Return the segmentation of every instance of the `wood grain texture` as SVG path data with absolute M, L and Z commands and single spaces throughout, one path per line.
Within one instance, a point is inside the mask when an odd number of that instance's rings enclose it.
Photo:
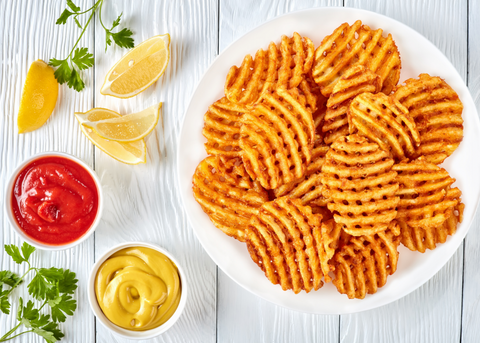
M 461 316 L 463 255 L 462 245 L 445 267 L 428 282 L 417 290 L 396 302 L 380 308 L 359 314 L 341 316 L 340 332 L 341 342 L 458 342 L 460 338 Z M 467 3 L 463 1 L 393 1 L 378 2 L 374 1 L 352 1 L 346 0 L 345 6 L 361 8 L 384 14 L 406 24 L 419 32 L 432 42 L 445 54 L 465 80 L 467 67 Z
M 218 268 L 217 338 L 218 342 L 338 342 L 339 315 L 311 315 L 288 310 L 264 300 L 243 289 Z M 343 1 L 280 1 L 276 2 L 252 0 L 248 1 L 220 1 L 220 24 L 219 51 L 223 51 L 231 43 L 257 26 L 271 19 L 283 14 L 303 9 L 324 6 L 341 6 Z M 272 40 L 279 40 L 281 37 L 272 37 Z
M 127 52 L 117 47 L 110 47 L 105 55 L 105 34 L 97 19 L 95 41 L 96 66 L 95 71 L 95 106 L 108 108 L 124 114 L 138 111 L 163 100 L 163 123 L 159 123 L 153 133 L 146 139 L 148 148 L 147 165 L 130 166 L 122 164 L 96 149 L 96 169 L 104 186 L 105 201 L 104 224 L 98 228 L 95 237 L 96 259 L 108 248 L 120 243 L 130 241 L 144 241 L 158 244 L 176 256 L 186 271 L 189 290 L 186 308 L 178 322 L 166 333 L 151 341 L 156 342 L 214 342 L 216 333 L 216 267 L 200 245 L 188 223 L 177 188 L 177 141 L 186 108 L 197 82 L 217 54 L 217 1 L 123 1 L 106 1 L 103 10 L 103 21 L 107 26 L 123 11 L 122 26 L 133 29 L 136 45 L 155 35 L 171 33 L 171 59 L 165 73 L 156 84 L 132 99 L 123 100 L 101 95 L 99 90 L 109 69 Z M 97 321 L 97 342 L 123 342 L 118 338 L 113 336 Z
M 462 343 L 471 343 L 478 342 L 480 335 L 480 328 L 478 324 L 480 323 L 480 274 L 478 266 L 478 261 L 480 261 L 480 219 L 477 209 L 477 214 L 474 219 L 472 226 L 464 242 L 464 277 L 463 300 L 462 333 Z M 469 1 L 469 40 L 468 51 L 469 49 L 468 70 L 467 85 L 475 102 L 477 110 L 480 112 L 480 37 L 475 33 L 480 31 L 480 19 L 478 15 L 480 12 L 480 2 L 473 0 Z
M 4 253 L 3 245 L 13 243 L 18 245 L 22 243 L 9 224 L 3 210 L 3 202 L 6 184 L 10 175 L 18 164 L 25 159 L 40 152 L 51 151 L 67 152 L 80 158 L 90 165 L 93 165 L 93 150 L 91 145 L 81 133 L 73 114 L 75 110 L 91 108 L 93 101 L 91 83 L 87 83 L 87 87 L 81 94 L 71 90 L 64 85 L 59 87 L 59 95 L 54 112 L 45 125 L 33 132 L 19 135 L 16 122 L 23 86 L 29 66 L 34 60 L 41 59 L 48 62 L 51 57 L 64 58 L 78 37 L 79 29 L 72 23 L 60 27 L 54 23 L 65 7 L 64 1 L 0 1 L 0 44 L 1 48 L 0 87 L 0 194 L 2 206 L 0 217 L 3 229 L 0 235 L 2 246 L 0 250 L 0 262 L 2 270 L 8 269 L 20 273 L 26 269 L 24 265 L 19 266 L 13 263 L 10 257 Z M 90 268 L 93 263 L 93 236 L 75 248 L 58 252 L 38 251 L 31 257 L 35 266 L 68 268 L 76 273 L 79 280 L 79 288 L 75 295 L 78 305 L 74 318 L 70 318 L 59 327 L 65 334 L 65 342 L 94 342 L 94 317 L 89 307 L 86 295 L 86 285 Z M 13 313 L 16 313 L 18 296 L 29 298 L 26 286 L 34 275 L 30 275 L 24 284 L 12 293 L 11 300 L 14 305 Z M 0 331 L 1 335 L 14 326 L 16 321 L 15 315 L 6 316 L 0 313 Z M 89 28 L 79 44 L 93 50 L 93 28 Z M 39 336 L 32 334 L 25 334 L 14 340 L 18 342 L 45 342 Z M 76 1 L 82 8 L 91 7 L 92 0 Z M 88 80 L 92 81 L 93 71 L 89 70 L 85 75 Z

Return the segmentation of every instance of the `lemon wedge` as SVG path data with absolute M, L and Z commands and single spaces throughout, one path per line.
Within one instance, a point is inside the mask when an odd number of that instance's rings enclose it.
M 85 113 L 75 113 L 76 118 L 80 124 L 81 130 L 85 135 L 94 145 L 107 154 L 120 162 L 128 164 L 135 164 L 146 163 L 146 145 L 143 139 L 133 142 L 127 143 L 123 143 L 107 140 L 99 136 L 91 129 L 85 127 L 81 124 L 88 121 L 93 122 L 100 120 L 122 117 L 121 115 L 113 111 L 102 108 L 95 108 Z
M 56 102 L 58 94 L 58 83 L 54 75 L 54 70 L 41 60 L 37 60 L 32 63 L 28 71 L 22 94 L 17 120 L 18 132 L 21 133 L 31 132 L 41 127 L 47 120 L 53 112 Z
M 120 98 L 130 98 L 140 93 L 157 81 L 164 72 L 168 64 L 170 57 L 170 52 L 169 48 L 170 42 L 170 35 L 168 34 L 155 36 L 142 43 L 130 51 L 117 62 L 110 70 L 107 74 L 103 85 L 100 91 L 102 95 L 109 95 Z
M 150 107 L 140 112 L 126 115 L 115 118 L 104 119 L 95 121 L 86 121 L 82 123 L 82 125 L 93 130 L 101 137 L 108 140 L 113 140 L 119 142 L 133 142 L 143 138 L 153 131 L 158 122 L 162 105 L 161 101 L 159 104 Z

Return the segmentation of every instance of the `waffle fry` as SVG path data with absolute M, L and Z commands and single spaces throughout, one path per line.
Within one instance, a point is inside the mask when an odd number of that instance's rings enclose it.
M 316 49 L 314 65 L 312 71 L 312 75 L 321 88 L 323 95 L 328 96 L 331 94 L 336 83 L 351 66 L 359 64 L 364 66 L 381 77 L 381 91 L 386 94 L 390 94 L 399 79 L 401 66 L 400 56 L 395 43 L 390 33 L 387 37 L 382 37 L 383 29 L 371 30 L 367 25 L 362 25 L 361 21 L 357 21 L 352 25 L 345 23 L 340 26 L 330 35 L 324 38 L 320 46 Z
M 322 222 L 321 229 L 321 235 L 314 238 L 321 243 L 318 250 L 320 261 L 325 282 L 329 282 L 333 280 L 328 273 L 333 272 L 335 268 L 334 268 L 333 264 L 329 264 L 329 262 L 333 257 L 337 248 L 339 247 L 340 243 L 340 237 L 342 232 L 341 225 L 337 224 L 333 219 Z
M 301 178 L 305 175 L 306 168 L 311 160 L 311 151 L 314 140 L 314 126 L 311 112 L 297 100 L 302 100 L 292 96 L 290 91 L 278 88 L 277 91 L 264 93 L 259 103 L 253 106 L 253 110 L 243 115 L 243 125 L 241 129 L 240 145 L 242 158 L 247 172 L 254 180 L 258 180 L 265 189 L 274 189 Z
M 380 91 L 381 85 L 381 80 L 379 76 L 368 69 L 361 65 L 354 65 L 345 72 L 335 85 L 327 103 L 327 109 L 325 117 L 325 121 L 322 130 L 325 134 L 324 142 L 329 145 L 339 137 L 353 133 L 349 128 L 350 121 L 348 117 L 348 109 L 351 102 L 357 95 L 367 92 L 376 93 Z
M 457 224 L 461 219 L 463 211 L 463 206 L 460 199 L 461 193 L 458 188 L 449 188 L 455 179 L 451 178 L 446 170 L 421 159 L 408 163 L 402 163 L 395 165 L 392 169 L 398 173 L 397 180 L 400 186 L 397 194 L 400 198 L 397 217 L 402 231 L 402 243 L 411 250 L 423 252 L 427 249 L 435 249 L 437 243 L 444 243 L 448 235 L 455 233 Z
M 333 283 L 341 294 L 345 294 L 351 299 L 357 298 L 364 299 L 367 294 L 373 294 L 377 292 L 378 288 L 383 287 L 386 283 L 388 275 L 392 275 L 396 271 L 398 259 L 398 253 L 397 249 L 400 242 L 399 232 L 397 223 L 393 221 L 387 230 L 373 235 L 356 237 L 352 237 L 348 243 L 342 247 L 340 251 L 335 254 L 331 263 L 334 267 L 334 276 Z
M 349 107 L 349 117 L 351 118 L 352 126 L 358 130 L 359 134 L 368 137 L 371 141 L 375 142 L 385 151 L 391 152 L 396 161 L 402 161 L 406 158 L 414 155 L 416 149 L 420 144 L 420 137 L 414 121 L 409 115 L 408 110 L 394 98 L 381 93 L 376 94 L 368 93 L 364 93 L 357 96 L 351 103 Z
M 397 173 L 391 170 L 394 163 L 393 159 L 375 143 L 371 142 L 366 138 L 356 135 L 341 137 L 334 142 L 327 153 L 325 162 L 322 168 L 322 177 L 321 181 L 324 186 L 322 192 L 323 196 L 331 201 L 327 205 L 329 210 L 333 212 L 335 221 L 343 226 L 344 231 L 354 236 L 371 235 L 385 230 L 397 214 L 396 207 L 399 201 L 399 197 L 395 195 L 399 186 L 395 179 Z
M 274 284 L 280 284 L 283 290 L 292 290 L 297 295 L 302 289 L 309 293 L 312 289 L 317 290 L 323 286 L 322 280 L 323 275 L 317 249 L 319 243 L 316 239 L 320 233 L 321 227 L 321 215 L 313 215 L 309 207 L 302 206 L 300 200 L 283 197 L 264 204 L 260 209 L 258 215 L 252 217 L 250 224 L 246 230 L 248 250 L 253 261 L 264 271 L 267 278 Z M 316 236 L 314 231 L 318 231 Z
M 213 155 L 224 155 L 230 157 L 240 157 L 240 146 L 239 141 L 240 135 L 241 119 L 244 113 L 248 111 L 245 106 L 233 103 L 224 97 L 211 105 L 204 117 L 205 124 L 202 132 L 207 141 L 205 144 L 205 148 L 208 154 Z
M 299 87 L 304 79 L 304 75 L 310 72 L 313 63 L 314 53 L 314 46 L 310 39 L 306 37 L 301 37 L 296 31 L 291 38 L 283 36 L 278 46 L 271 42 L 267 51 L 261 49 L 257 51 L 254 60 L 250 55 L 246 55 L 239 69 L 237 66 L 232 66 L 227 76 L 224 88 L 226 97 L 232 102 L 242 104 L 252 104 L 256 103 L 263 93 L 269 91 L 273 91 L 277 88 L 291 89 Z
M 453 153 L 463 139 L 463 121 L 462 117 L 463 105 L 457 94 L 445 81 L 438 77 L 432 77 L 427 74 L 420 74 L 418 79 L 409 79 L 403 84 L 396 89 L 393 96 L 401 102 L 410 111 L 410 116 L 415 120 L 420 134 L 421 144 L 413 157 L 425 156 L 427 162 L 438 164 L 442 163 L 445 159 Z
M 198 165 L 193 178 L 193 187 L 194 197 L 201 206 L 205 213 L 209 215 L 210 219 L 214 224 L 218 228 L 228 235 L 235 238 L 240 241 L 245 241 L 245 229 L 249 223 L 250 217 L 258 213 L 258 209 L 264 202 L 268 201 L 268 193 L 256 182 L 252 182 L 245 170 L 239 158 L 228 159 L 218 156 L 209 156 Z
M 304 75 L 310 72 L 311 70 L 314 58 L 314 46 L 312 42 L 309 38 L 300 36 L 297 32 L 294 32 L 293 36 L 290 38 L 284 35 L 281 39 L 281 43 L 277 47 L 281 54 L 280 66 L 278 72 L 278 86 L 288 89 L 298 87 L 304 79 Z

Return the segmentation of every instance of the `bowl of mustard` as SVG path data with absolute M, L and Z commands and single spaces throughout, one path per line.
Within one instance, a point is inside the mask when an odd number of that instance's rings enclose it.
M 147 339 L 160 335 L 173 326 L 180 316 L 185 306 L 187 295 L 187 285 L 184 272 L 176 259 L 166 250 L 154 244 L 141 242 L 127 242 L 113 247 L 101 256 L 92 268 L 88 284 L 88 296 L 91 307 L 95 315 L 104 326 L 118 336 L 131 339 Z

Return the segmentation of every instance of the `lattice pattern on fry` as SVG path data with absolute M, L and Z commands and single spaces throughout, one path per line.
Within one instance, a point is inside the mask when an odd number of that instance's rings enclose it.
M 247 247 L 253 261 L 264 271 L 266 276 L 274 284 L 280 284 L 283 290 L 293 290 L 296 294 L 303 290 L 309 293 L 312 289 L 317 290 L 323 286 L 322 280 L 323 275 L 317 250 L 320 243 L 316 239 L 320 233 L 321 227 L 321 215 L 313 215 L 310 207 L 302 206 L 300 200 L 283 197 L 262 205 L 257 216 L 253 217 L 247 229 Z M 314 231 L 319 231 L 315 236 Z
M 376 142 L 383 150 L 391 152 L 396 161 L 402 161 L 406 158 L 415 154 L 415 150 L 420 144 L 420 137 L 415 123 L 404 106 L 394 98 L 381 93 L 376 94 L 368 93 L 363 93 L 354 98 L 349 107 L 349 117 L 351 118 L 352 126 L 358 130 L 359 134 L 367 137 L 372 141 Z
M 194 197 L 201 206 L 205 213 L 208 214 L 214 225 L 228 235 L 235 238 L 240 241 L 245 241 L 245 230 L 251 217 L 257 213 L 260 206 L 268 200 L 268 193 L 256 182 L 252 182 L 245 170 L 240 158 L 227 159 L 220 156 L 209 156 L 198 165 L 193 178 L 193 187 Z
M 325 133 L 324 142 L 329 145 L 340 136 L 348 135 L 349 131 L 353 133 L 349 127 L 350 121 L 348 117 L 348 111 L 349 105 L 354 98 L 358 95 L 365 92 L 375 93 L 380 91 L 381 85 L 381 81 L 379 76 L 368 69 L 361 65 L 354 65 L 345 72 L 335 85 L 327 103 L 327 109 L 322 130 Z
M 327 153 L 325 162 L 322 169 L 323 196 L 331 201 L 327 206 L 334 214 L 335 221 L 343 225 L 343 230 L 354 236 L 367 235 L 372 235 L 378 232 L 386 230 L 391 221 L 395 218 L 397 213 L 396 208 L 400 198 L 396 195 L 398 184 L 395 180 L 397 173 L 391 169 L 394 163 L 392 158 L 374 142 L 370 142 L 367 138 L 355 135 L 341 137 L 334 142 Z
M 253 110 L 243 115 L 243 125 L 241 129 L 240 146 L 242 150 L 242 157 L 246 170 L 253 179 L 259 181 L 265 189 L 274 189 L 301 178 L 305 175 L 306 168 L 311 160 L 311 151 L 314 140 L 314 126 L 311 112 L 301 104 L 302 98 L 294 98 L 289 90 L 277 89 L 277 91 L 264 93 L 259 103 L 253 106 Z
M 415 121 L 420 134 L 421 144 L 413 157 L 425 156 L 426 161 L 438 164 L 442 163 L 445 159 L 453 153 L 463 139 L 463 121 L 462 117 L 463 105 L 457 94 L 445 81 L 438 77 L 433 77 L 427 74 L 420 74 L 418 79 L 409 79 L 395 90 L 394 97 L 398 99 L 409 111 L 410 115 Z
M 356 298 L 361 299 L 365 298 L 366 294 L 373 294 L 377 292 L 378 288 L 383 287 L 386 283 L 388 275 L 392 275 L 396 271 L 398 259 L 398 253 L 397 249 L 400 242 L 399 232 L 397 223 L 393 221 L 387 230 L 373 235 L 366 236 L 354 237 L 335 254 L 331 262 L 334 267 L 334 276 L 333 283 L 341 294 L 345 294 L 351 299 Z
M 330 35 L 325 37 L 320 46 L 316 49 L 314 65 L 312 69 L 312 74 L 315 80 L 320 86 L 324 95 L 329 96 L 332 92 L 335 84 L 346 71 L 352 66 L 358 64 L 363 65 L 380 76 L 381 80 L 382 90 L 385 94 L 389 94 L 397 83 L 400 76 L 401 63 L 398 49 L 390 33 L 387 37 L 382 37 L 383 29 L 371 30 L 367 25 L 362 25 L 361 21 L 357 21 L 352 25 L 345 23 L 340 26 Z
M 296 31 L 292 37 L 282 36 L 281 42 L 277 45 L 272 42 L 269 46 L 267 51 L 260 49 L 257 52 L 253 60 L 250 54 L 245 57 L 240 67 L 232 66 L 227 76 L 224 88 L 226 97 L 232 102 L 242 104 L 255 104 L 265 91 L 273 91 L 277 88 L 291 89 L 296 88 L 302 88 L 301 84 L 305 79 L 305 75 L 310 72 L 314 58 L 314 46 L 309 38 L 300 36 Z
M 251 55 L 246 55 L 240 67 L 232 66 L 227 76 L 224 91 L 227 98 L 234 103 L 247 104 L 254 103 L 265 90 L 272 89 L 278 78 L 278 51 L 276 45 L 272 42 L 269 46 L 267 51 L 261 49 L 256 52 L 255 59 L 252 59 Z
M 315 237 L 316 240 L 321 242 L 319 249 L 319 254 L 322 271 L 324 274 L 324 279 L 327 283 L 333 280 L 329 274 L 327 274 L 335 269 L 333 265 L 328 263 L 333 257 L 337 248 L 339 247 L 340 243 L 340 237 L 342 233 L 341 225 L 336 223 L 332 218 L 330 220 L 322 222 L 321 229 L 321 234 L 319 237 Z
M 401 198 L 397 208 L 397 219 L 402 230 L 402 243 L 411 250 L 423 252 L 427 249 L 435 249 L 437 243 L 444 243 L 447 236 L 453 234 L 456 230 L 457 217 L 454 212 L 463 207 L 460 203 L 461 191 L 457 188 L 449 188 L 456 180 L 451 178 L 446 170 L 435 165 L 421 160 L 417 160 L 409 163 L 402 163 L 395 165 L 392 169 L 398 173 L 397 178 L 399 189 L 397 194 Z
M 233 103 L 224 97 L 211 105 L 204 117 L 205 124 L 202 132 L 207 141 L 205 144 L 205 148 L 208 154 L 212 155 L 216 155 L 220 154 L 231 157 L 235 157 L 240 156 L 240 146 L 239 141 L 240 135 L 241 119 L 244 113 L 248 111 L 245 106 Z
M 281 58 L 278 73 L 278 86 L 283 87 L 288 89 L 298 87 L 304 78 L 304 75 L 310 72 L 311 70 L 314 58 L 314 46 L 311 40 L 307 37 L 303 37 L 296 32 L 294 32 L 293 37 L 282 36 L 281 41 L 277 47 L 280 52 Z

